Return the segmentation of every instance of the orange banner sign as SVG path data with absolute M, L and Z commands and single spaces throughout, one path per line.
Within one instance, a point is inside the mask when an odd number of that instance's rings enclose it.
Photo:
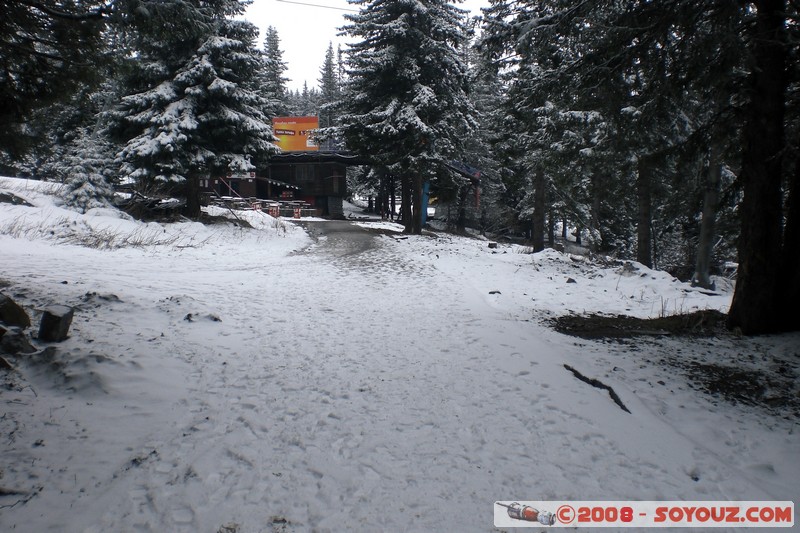
M 278 139 L 277 146 L 283 151 L 315 151 L 319 150 L 319 146 L 310 139 L 310 133 L 319 128 L 319 121 L 317 116 L 304 116 L 300 117 L 277 117 L 273 118 L 273 130 L 274 134 Z

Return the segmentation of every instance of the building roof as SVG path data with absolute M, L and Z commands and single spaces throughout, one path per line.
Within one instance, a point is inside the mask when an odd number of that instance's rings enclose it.
M 370 164 L 364 158 L 351 152 L 337 151 L 338 152 L 324 151 L 294 151 L 290 152 L 283 152 L 270 157 L 268 164 L 283 163 L 338 163 L 348 165 L 365 165 Z

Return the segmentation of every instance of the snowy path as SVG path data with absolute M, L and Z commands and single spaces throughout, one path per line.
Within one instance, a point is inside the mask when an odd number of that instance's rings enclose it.
M 57 295 L 73 304 L 89 291 L 117 296 L 120 302 L 91 297 L 63 351 L 82 355 L 90 336 L 92 354 L 107 354 L 109 362 L 87 356 L 82 377 L 92 376 L 79 391 L 17 391 L 20 424 L 11 443 L 4 442 L 6 481 L 33 475 L 28 488 L 42 490 L 26 504 L 0 510 L 0 529 L 26 531 L 241 531 L 491 531 L 494 500 L 792 499 L 782 478 L 773 486 L 701 445 L 704 437 L 686 436 L 647 398 L 636 396 L 625 382 L 601 376 L 616 389 L 634 414 L 623 413 L 604 393 L 577 380 L 562 367 L 567 362 L 591 376 L 608 369 L 603 358 L 520 316 L 519 308 L 505 306 L 484 289 L 493 280 L 469 278 L 454 262 L 437 261 L 435 241 L 411 249 L 410 241 L 378 236 L 354 239 L 345 231 L 325 233 L 305 251 L 286 256 L 230 247 L 213 256 L 186 251 L 147 258 L 148 272 L 138 271 L 138 250 L 105 253 L 78 249 L 55 274 L 45 246 L 37 245 L 5 259 L 8 272 L 30 271 L 33 299 Z M 104 275 L 61 283 L 66 275 L 95 270 Z M 78 439 L 80 452 L 63 457 L 63 443 Z M 716 429 L 718 438 L 733 438 L 724 424 Z M 20 445 L 41 434 L 41 446 Z

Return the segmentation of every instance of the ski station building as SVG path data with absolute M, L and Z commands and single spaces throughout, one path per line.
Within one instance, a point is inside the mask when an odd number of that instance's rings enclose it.
M 334 218 L 343 217 L 343 200 L 347 195 L 346 170 L 348 166 L 366 164 L 357 155 L 316 144 L 310 137 L 310 133 L 319 128 L 319 119 L 315 116 L 277 117 L 273 119 L 273 131 L 278 140 L 276 144 L 281 148 L 281 152 L 271 157 L 265 167 L 246 174 L 201 180 L 201 190 L 210 197 L 234 204 L 243 203 L 279 211 L 282 216 L 326 216 Z

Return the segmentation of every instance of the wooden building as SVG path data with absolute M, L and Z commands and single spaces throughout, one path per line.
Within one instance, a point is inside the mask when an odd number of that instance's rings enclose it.
M 356 155 L 340 152 L 330 152 L 313 151 L 309 152 L 285 152 L 271 157 L 263 175 L 269 180 L 290 184 L 298 188 L 295 194 L 295 199 L 302 200 L 322 212 L 323 216 L 343 217 L 342 201 L 347 195 L 346 171 L 348 166 L 364 164 Z
M 201 189 L 206 192 L 220 196 L 250 199 L 287 201 L 301 201 L 317 211 L 320 215 L 334 218 L 343 217 L 343 200 L 347 195 L 346 170 L 348 166 L 366 164 L 357 156 L 343 152 L 308 151 L 310 152 L 284 152 L 271 157 L 266 166 L 248 174 L 201 180 Z

